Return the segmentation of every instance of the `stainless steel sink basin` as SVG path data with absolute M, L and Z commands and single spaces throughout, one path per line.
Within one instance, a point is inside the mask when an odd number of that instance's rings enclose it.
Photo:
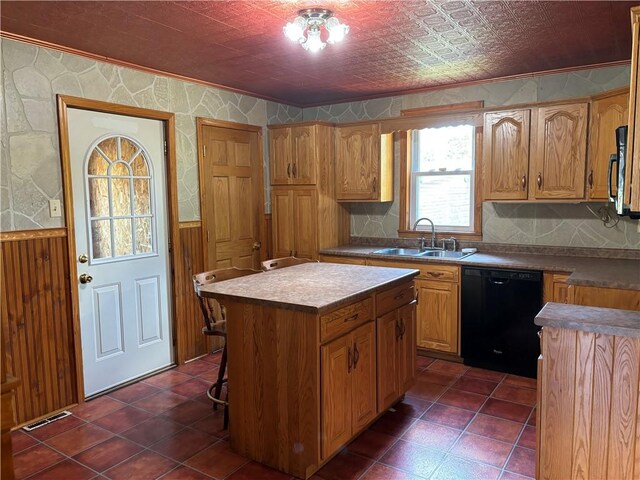
M 387 248 L 371 252 L 375 254 L 387 255 L 410 256 L 416 256 L 424 252 L 419 249 L 413 248 Z
M 430 257 L 443 258 L 460 259 L 468 256 L 472 254 L 465 254 L 459 251 L 429 250 L 422 250 L 415 248 L 384 248 L 371 253 L 382 255 L 399 256 L 422 257 Z
M 460 259 L 465 257 L 471 255 L 470 253 L 466 254 L 460 251 L 455 251 L 433 250 L 428 250 L 420 253 L 415 256 L 424 257 L 434 257 L 447 258 Z

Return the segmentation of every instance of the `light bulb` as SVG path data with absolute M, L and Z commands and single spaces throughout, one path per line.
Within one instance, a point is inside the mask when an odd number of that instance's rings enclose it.
M 298 16 L 291 22 L 287 23 L 285 27 L 283 27 L 283 31 L 286 37 L 293 41 L 301 42 L 304 41 L 304 31 L 306 24 L 305 18 Z
M 349 31 L 349 25 L 341 24 L 336 17 L 332 17 L 327 20 L 326 24 L 326 28 L 329 33 L 329 37 L 327 40 L 328 43 L 334 44 L 339 42 L 343 40 L 346 35 Z
M 302 46 L 307 50 L 315 53 L 323 49 L 326 44 L 321 40 L 320 33 L 320 29 L 316 26 L 311 26 L 308 31 L 307 40 L 302 43 Z

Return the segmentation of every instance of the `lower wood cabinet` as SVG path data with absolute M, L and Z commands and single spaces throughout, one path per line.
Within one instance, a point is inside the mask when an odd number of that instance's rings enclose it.
M 606 479 L 640 479 L 640 447 L 638 406 L 640 397 L 640 338 L 545 326 L 542 335 L 541 355 L 538 366 L 538 388 L 536 478 L 542 480 L 578 478 L 595 480 Z
M 375 339 L 375 323 L 370 321 L 351 332 L 321 347 L 322 395 L 322 459 L 327 458 L 350 439 L 354 433 L 368 425 L 376 417 L 376 362 Z
M 566 303 L 579 305 L 618 309 L 640 311 L 640 291 L 613 288 L 595 287 L 579 285 L 570 285 L 566 283 L 570 274 L 545 272 L 544 277 L 544 302 Z
M 394 404 L 400 396 L 412 386 L 415 380 L 416 356 L 416 300 L 410 303 L 377 318 L 377 355 L 379 359 L 377 380 L 378 388 L 378 412 L 382 412 Z
M 419 301 L 418 308 L 418 314 L 417 345 L 424 348 L 455 354 L 459 354 L 459 306 L 460 298 L 459 285 L 455 283 L 420 280 L 416 280 L 416 286 Z

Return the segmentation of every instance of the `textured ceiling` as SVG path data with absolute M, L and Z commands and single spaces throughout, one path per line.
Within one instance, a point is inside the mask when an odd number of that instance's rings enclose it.
M 68 1 L 1 1 L 1 30 L 102 56 L 200 80 L 300 106 L 323 104 L 409 91 L 422 88 L 580 66 L 629 60 L 631 50 L 629 8 L 638 2 L 496 1 L 303 1 L 276 1 L 84 2 Z M 314 55 L 283 37 L 282 27 L 301 7 L 320 6 L 333 9 L 339 19 L 350 26 L 350 33 L 342 44 L 331 46 Z

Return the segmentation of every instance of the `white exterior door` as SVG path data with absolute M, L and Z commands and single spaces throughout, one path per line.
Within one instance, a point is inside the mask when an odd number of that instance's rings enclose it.
M 85 395 L 90 396 L 171 364 L 173 355 L 170 324 L 168 236 L 163 123 L 158 121 L 70 108 L 68 112 L 69 135 L 76 243 L 80 315 Z

